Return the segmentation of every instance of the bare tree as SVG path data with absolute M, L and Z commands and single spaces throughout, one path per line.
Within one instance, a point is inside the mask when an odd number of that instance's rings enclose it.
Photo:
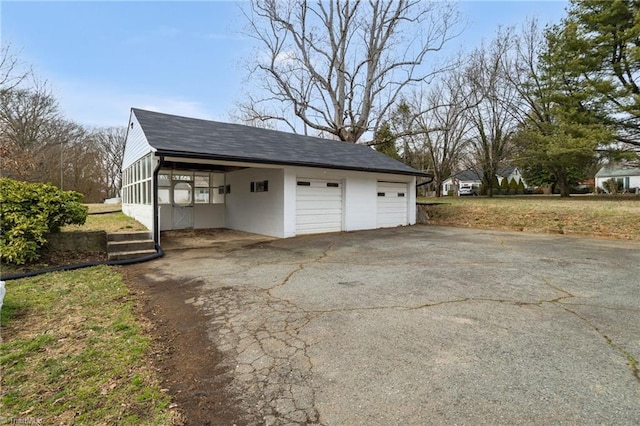
M 30 73 L 30 69 L 23 70 L 18 55 L 11 51 L 11 46 L 9 43 L 0 46 L 0 91 L 5 91 L 14 89 L 24 80 L 25 80 Z
M 489 197 L 493 196 L 493 181 L 499 170 L 510 156 L 513 148 L 513 136 L 516 130 L 517 122 L 514 118 L 512 106 L 519 98 L 518 91 L 507 81 L 503 65 L 506 57 L 509 53 L 509 44 L 510 32 L 500 32 L 488 47 L 483 46 L 475 50 L 472 54 L 468 65 L 464 73 L 464 77 L 468 82 L 469 95 L 467 99 L 469 106 L 467 113 L 471 128 L 469 136 L 469 147 L 471 154 L 471 166 L 482 174 L 483 183 Z
M 18 179 L 35 181 L 40 180 L 43 172 L 42 163 L 49 157 L 45 149 L 54 143 L 52 131 L 56 128 L 51 124 L 60 118 L 58 104 L 45 84 L 38 84 L 32 89 L 15 88 L 0 91 L 0 126 L 2 137 L 0 141 L 0 148 L 3 154 L 2 169 L 3 175 Z
M 278 121 L 286 124 L 291 130 L 332 135 L 342 141 L 357 142 L 366 134 L 373 134 L 407 87 L 426 81 L 438 71 L 432 67 L 428 70 L 425 63 L 430 54 L 439 50 L 454 36 L 453 29 L 459 16 L 450 3 L 415 0 L 321 1 L 314 3 L 306 1 L 252 0 L 251 9 L 245 12 L 249 22 L 249 34 L 259 42 L 260 48 L 250 76 L 261 83 L 265 94 L 251 96 L 241 107 L 242 116 L 248 120 Z
M 121 171 L 122 161 L 124 156 L 124 152 L 126 137 L 126 128 L 122 127 L 110 127 L 106 128 L 98 129 L 93 133 L 93 137 L 101 155 L 102 169 L 103 167 L 102 185 L 106 193 L 106 197 L 116 197 L 119 195 Z
M 58 102 L 53 96 L 46 84 L 35 83 L 31 88 L 16 87 L 11 89 L 0 91 L 0 153 L 2 157 L 2 175 L 16 179 L 34 182 L 47 182 L 58 186 L 62 189 L 79 191 L 85 195 L 85 200 L 89 202 L 97 202 L 105 198 L 108 191 L 103 183 L 107 174 L 105 170 L 104 152 L 84 127 L 63 117 L 59 110 Z
M 547 123 L 551 121 L 552 96 L 554 88 L 549 86 L 549 82 L 545 80 L 541 73 L 540 58 L 543 54 L 546 43 L 545 37 L 539 26 L 537 20 L 533 19 L 525 22 L 518 34 L 512 29 L 500 35 L 509 53 L 502 55 L 503 78 L 511 85 L 518 95 L 511 104 L 505 105 L 511 112 L 514 118 L 522 125 L 530 123 Z
M 467 96 L 461 74 L 454 72 L 450 72 L 443 76 L 439 84 L 433 87 L 425 98 L 426 108 L 421 108 L 426 112 L 418 117 L 419 128 L 423 130 L 421 139 L 424 151 L 428 158 L 433 176 L 433 182 L 436 197 L 441 196 L 442 183 L 451 176 L 460 163 L 467 143 L 467 135 L 470 129 L 470 119 L 467 110 L 470 106 L 466 98 Z

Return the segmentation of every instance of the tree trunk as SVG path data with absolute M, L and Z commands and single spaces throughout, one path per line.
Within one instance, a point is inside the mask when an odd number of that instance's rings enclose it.
M 567 178 L 565 174 L 561 172 L 557 173 L 556 174 L 557 180 L 557 184 L 559 187 L 561 197 L 569 197 L 571 188 L 567 181 Z

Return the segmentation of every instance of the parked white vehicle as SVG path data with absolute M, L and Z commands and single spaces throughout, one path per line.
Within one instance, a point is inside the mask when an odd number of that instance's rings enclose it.
M 458 195 L 461 196 L 477 196 L 479 191 L 478 190 L 474 185 L 465 183 L 461 183 L 459 188 L 458 191 Z

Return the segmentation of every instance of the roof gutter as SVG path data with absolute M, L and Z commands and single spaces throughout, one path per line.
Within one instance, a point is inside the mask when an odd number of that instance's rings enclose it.
M 417 187 L 423 186 L 429 184 L 433 182 L 435 177 L 432 175 L 428 175 L 428 180 L 425 181 L 418 184 L 416 184 L 416 188 Z
M 316 163 L 298 162 L 279 161 L 255 159 L 249 159 L 242 157 L 230 156 L 210 155 L 198 153 L 193 153 L 181 151 L 171 151 L 158 149 L 155 154 L 161 156 L 161 158 L 168 157 L 189 158 L 207 160 L 227 161 L 248 163 L 255 164 L 268 164 L 288 166 L 295 166 L 319 168 L 343 170 L 361 171 L 365 172 L 397 174 L 402 175 L 427 177 L 433 179 L 433 175 L 427 172 L 394 170 L 390 169 L 375 169 L 363 167 L 347 166 L 337 166 Z

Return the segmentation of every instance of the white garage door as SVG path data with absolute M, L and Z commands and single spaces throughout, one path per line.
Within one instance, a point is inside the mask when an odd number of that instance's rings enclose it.
M 342 183 L 337 181 L 297 178 L 296 205 L 296 235 L 342 231 Z
M 377 201 L 377 227 L 391 227 L 408 224 L 407 203 L 408 205 L 407 190 L 407 183 L 385 182 L 378 182 L 377 187 L 378 194 Z

